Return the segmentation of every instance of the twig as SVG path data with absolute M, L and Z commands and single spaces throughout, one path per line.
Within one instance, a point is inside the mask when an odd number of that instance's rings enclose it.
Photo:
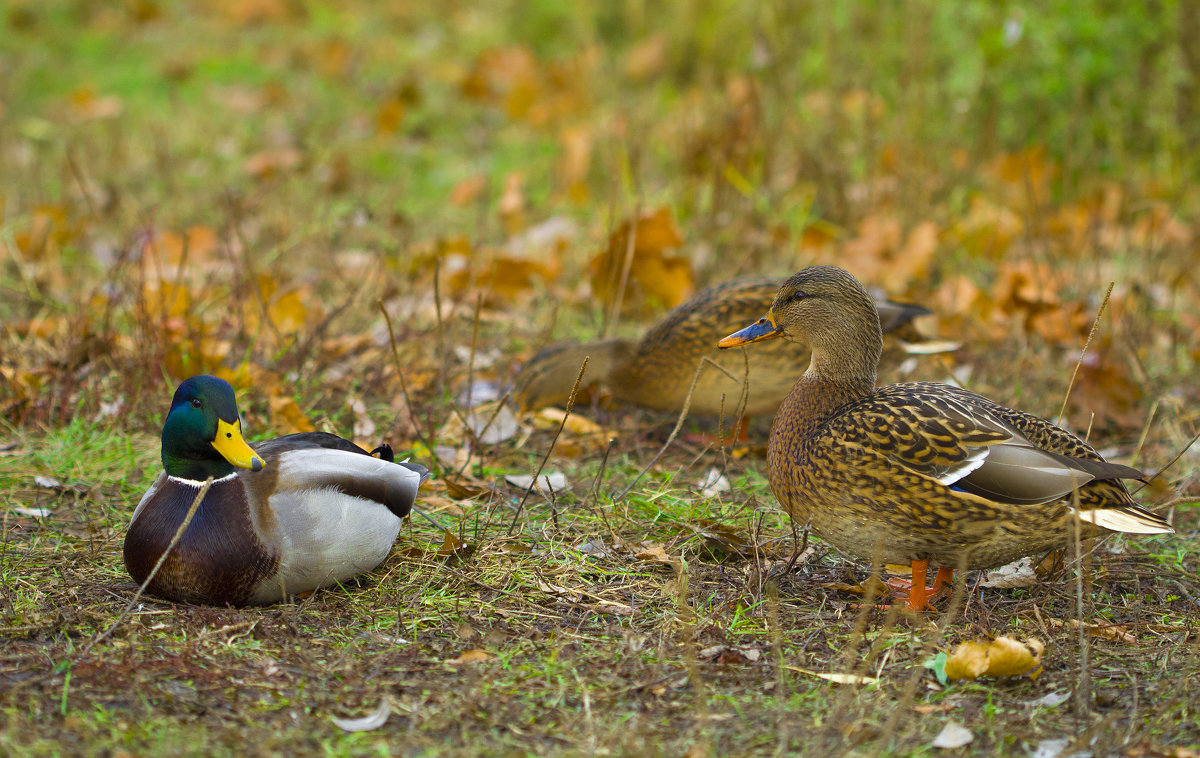
M 1073 371 L 1056 424 L 1061 424 L 1067 405 L 1071 393 L 1084 357 L 1099 327 L 1101 317 L 1109 301 L 1115 282 L 1110 282 L 1089 333 Z
M 551 455 L 570 415 L 590 357 L 590 356 L 584 358 L 567 402 L 564 414 L 559 426 L 531 482 L 518 506 L 508 529 L 507 534 L 511 536 L 526 503 L 537 483 L 539 478 Z
M 1149 433 L 1152 423 L 1162 399 L 1161 395 L 1155 401 L 1151 409 L 1130 462 L 1130 467 L 1136 467 L 1136 462 L 1142 450 Z
M 81 654 L 80 658 L 86 657 L 95 645 L 107 638 L 117 628 L 140 598 L 148 586 L 155 577 L 169 555 L 176 546 L 189 525 L 200 505 L 213 483 L 213 479 L 210 475 L 204 482 L 197 493 L 184 518 L 174 534 L 168 545 L 161 555 L 149 574 L 130 600 L 118 618 L 103 632 L 92 640 Z
M 1074 707 L 1076 718 L 1081 724 L 1085 721 L 1090 700 L 1089 650 L 1084 618 L 1083 565 L 1080 507 L 1080 498 L 1077 486 L 1072 493 L 1074 512 L 1072 538 L 1076 561 L 1075 573 L 1077 578 L 1075 582 L 1080 654 L 1080 667 L 1079 682 L 1074 694 Z
M 422 445 L 429 451 L 435 466 L 439 469 L 438 474 L 440 475 L 441 466 L 430 439 L 424 435 L 417 421 L 417 416 L 407 389 L 397 350 L 395 334 L 390 316 L 383 303 L 382 299 L 378 299 L 377 304 L 384 317 L 389 334 L 389 338 L 394 365 L 398 377 L 405 402 L 414 431 Z
M 601 333 L 602 339 L 616 326 L 623 304 L 624 294 L 627 287 L 636 248 L 637 223 L 640 216 L 640 203 L 636 203 L 629 224 L 629 229 L 626 241 L 626 249 L 619 280 L 610 309 L 609 313 Z
M 1166 464 L 1140 485 L 1130 494 L 1135 494 L 1143 488 L 1151 481 L 1160 476 L 1169 468 L 1181 458 L 1183 454 L 1195 444 L 1200 437 L 1200 432 L 1197 432 L 1192 438 L 1187 445 L 1183 446 L 1175 456 Z
M 623 490 L 612 499 L 614 503 L 623 499 L 641 479 L 657 462 L 676 438 L 690 409 L 695 389 L 702 371 L 706 363 L 716 366 L 725 372 L 725 369 L 706 357 L 698 364 L 677 421 L 668 438 L 658 452 Z

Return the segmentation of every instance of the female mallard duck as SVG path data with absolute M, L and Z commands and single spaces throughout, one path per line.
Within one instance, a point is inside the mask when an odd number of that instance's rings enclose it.
M 814 531 L 842 551 L 858 556 L 913 565 L 909 607 L 921 609 L 957 567 L 980 570 L 1067 545 L 1073 532 L 1074 506 L 1077 502 L 1084 537 L 1108 532 L 1173 533 L 1166 521 L 1136 505 L 1120 480 L 1144 476 L 1136 469 L 1108 462 L 1077 436 L 1033 415 L 1007 408 L 975 393 L 937 382 L 874 386 L 882 342 L 875 304 L 859 282 L 847 272 L 831 266 L 812 266 L 784 282 L 765 317 L 720 341 L 722 349 L 780 337 L 811 348 L 810 367 L 795 383 L 774 418 L 768 448 L 768 478 L 776 498 L 796 522 L 810 523 Z M 924 579 L 930 562 L 940 567 L 934 589 L 927 590 Z
M 609 388 L 617 401 L 656 410 L 678 412 L 683 408 L 698 365 L 706 358 L 721 367 L 705 366 L 693 392 L 690 410 L 697 415 L 735 417 L 748 364 L 749 390 L 744 415 L 749 416 L 773 413 L 794 383 L 795 352 L 780 345 L 746 352 L 745 358 L 720 353 L 714 344 L 734 326 L 760 316 L 779 287 L 779 280 L 754 279 L 725 283 L 705 289 L 654 324 L 639 341 L 616 339 L 587 344 L 554 346 L 541 351 L 524 367 L 515 380 L 514 398 L 525 411 L 566 402 L 585 356 L 590 357 L 585 378 L 587 384 L 599 383 Z M 897 330 L 929 311 L 923 307 L 880 300 L 875 303 L 885 333 Z
M 243 439 L 234 391 L 226 381 L 210 376 L 196 376 L 182 383 L 176 391 L 162 433 L 163 471 L 138 504 L 124 542 L 124 563 L 135 582 L 143 583 L 170 543 L 207 477 L 214 480 L 187 528 L 147 588 L 149 592 L 169 600 L 232 606 L 269 604 L 298 593 L 341 582 L 379 565 L 386 557 L 428 471 L 419 465 L 393 461 L 388 445 L 374 451 L 378 457 L 335 435 L 324 433 L 293 434 L 249 446 Z

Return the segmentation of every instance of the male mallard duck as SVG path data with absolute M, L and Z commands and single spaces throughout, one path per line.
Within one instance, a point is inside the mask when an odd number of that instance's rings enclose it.
M 554 346 L 541 351 L 521 370 L 515 381 L 514 398 L 525 411 L 566 402 L 584 358 L 590 356 L 584 383 L 608 386 L 615 400 L 655 410 L 678 412 L 683 408 L 699 362 L 706 358 L 723 367 L 705 366 L 693 394 L 690 411 L 698 415 L 716 416 L 723 411 L 728 419 L 735 416 L 747 367 L 741 355 L 722 354 L 714 344 L 734 326 L 760 316 L 779 287 L 779 280 L 756 279 L 730 282 L 707 288 L 670 312 L 648 330 L 640 340 L 614 339 L 595 343 Z M 794 383 L 795 350 L 772 344 L 764 349 L 747 351 L 750 384 L 745 416 L 772 414 Z M 897 330 L 929 311 L 923 307 L 880 300 L 875 303 L 885 332 Z
M 925 577 L 930 562 L 940 567 L 933 592 L 950 579 L 954 568 L 987 569 L 1070 544 L 1076 501 L 1085 537 L 1114 531 L 1146 534 L 1174 532 L 1163 519 L 1135 504 L 1121 480 L 1144 476 L 1136 469 L 1108 462 L 1076 435 L 1040 418 L 1001 405 L 972 392 L 937 382 L 874 386 L 882 341 L 875 304 L 860 283 L 847 272 L 832 266 L 812 266 L 791 277 L 782 285 L 765 317 L 720 341 L 722 349 L 781 337 L 811 349 L 810 367 L 795 383 L 774 418 L 768 448 L 768 478 L 776 498 L 796 522 L 810 523 L 815 532 L 839 549 L 857 556 L 913 565 L 909 607 L 922 608 L 928 604 Z
M 221 605 L 270 604 L 298 593 L 341 582 L 379 565 L 386 557 L 428 471 L 420 465 L 392 461 L 390 446 L 378 448 L 379 459 L 346 440 L 328 433 L 292 434 L 250 446 L 243 440 L 233 387 L 213 376 L 196 376 L 182 383 L 176 391 L 162 433 L 163 471 L 138 504 L 125 539 L 123 560 L 132 578 L 140 584 L 146 579 L 175 534 L 207 477 L 214 481 L 184 533 L 148 587 L 148 592 L 170 600 Z

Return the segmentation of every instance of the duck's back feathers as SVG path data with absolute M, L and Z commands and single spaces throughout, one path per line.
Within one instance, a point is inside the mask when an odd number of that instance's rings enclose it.
M 248 481 L 262 494 L 283 491 L 331 487 L 346 495 L 380 503 L 401 519 L 410 512 L 420 484 L 428 475 L 428 469 L 417 464 L 393 461 L 390 446 L 377 447 L 382 457 L 376 458 L 355 444 L 336 435 L 318 432 L 288 435 L 252 445 L 255 450 L 274 465 Z

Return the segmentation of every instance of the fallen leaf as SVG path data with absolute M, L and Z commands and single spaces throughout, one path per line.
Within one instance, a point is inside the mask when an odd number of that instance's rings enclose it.
M 383 699 L 373 713 L 365 717 L 354 719 L 331 718 L 332 722 L 341 729 L 348 732 L 362 732 L 375 730 L 383 726 L 387 721 L 390 715 L 390 706 L 387 700 Z
M 443 543 L 436 553 L 441 556 L 448 556 L 453 554 L 462 549 L 464 544 L 461 540 L 448 529 L 443 529 Z
M 1029 674 L 1035 679 L 1041 670 L 1041 655 L 1045 646 L 1037 639 L 1028 639 L 1023 643 L 1009 637 L 1002 636 L 990 641 L 971 641 L 960 644 L 946 659 L 945 674 L 948 680 L 974 680 L 981 676 L 1018 676 Z
M 541 494 L 548 497 L 552 493 L 561 493 L 569 488 L 569 483 L 565 474 L 558 472 L 540 474 L 537 479 L 536 490 Z M 522 489 L 528 489 L 534 482 L 533 475 L 510 474 L 505 477 L 506 482 L 515 487 Z
M 973 641 L 960 644 L 946 659 L 945 672 L 947 679 L 951 681 L 962 680 L 974 680 L 986 672 L 988 665 L 988 643 Z
M 697 482 L 697 486 L 700 496 L 707 499 L 713 498 L 720 494 L 731 490 L 730 482 L 718 468 L 712 466 L 702 479 Z
M 785 665 L 781 668 L 812 676 L 828 681 L 839 684 L 865 684 L 869 685 L 878 683 L 878 678 L 869 676 L 849 673 L 829 672 L 819 672 L 803 668 Z
M 493 655 L 485 650 L 477 649 L 470 649 L 465 651 L 455 658 L 445 661 L 452 665 L 457 665 L 472 664 L 486 661 L 491 659 Z
M 607 248 L 594 256 L 589 263 L 589 277 L 595 294 L 604 301 L 612 302 L 623 284 L 626 290 L 620 293 L 626 306 L 633 306 L 641 299 L 649 299 L 664 307 L 672 308 L 683 302 L 693 291 L 693 275 L 690 262 L 684 257 L 668 255 L 666 251 L 676 248 L 683 242 L 670 209 L 664 206 L 651 213 L 644 213 L 635 220 L 627 220 L 610 235 Z
M 23 506 L 17 506 L 15 509 L 19 514 L 36 518 L 44 518 L 50 516 L 52 512 L 50 508 L 31 508 Z
M 471 499 L 486 494 L 488 489 L 480 484 L 459 480 L 452 480 L 448 479 L 443 481 L 447 493 L 453 498 L 457 500 Z
M 487 185 L 487 177 L 483 174 L 475 174 L 457 183 L 452 189 L 450 195 L 450 202 L 457 206 L 466 206 L 472 204 L 481 196 Z
M 641 550 L 634 554 L 635 559 L 642 561 L 671 566 L 675 566 L 678 562 L 678 559 L 669 556 L 662 545 L 656 543 L 652 543 L 643 547 Z
M 1123 625 L 1095 623 L 1083 623 L 1084 631 L 1090 636 L 1109 641 L 1131 644 L 1136 644 L 1137 638 Z M 1058 627 L 1064 626 L 1066 622 L 1059 619 L 1050 619 L 1051 626 Z M 1078 628 L 1081 624 L 1077 619 L 1073 619 L 1069 622 L 1072 627 Z
M 492 445 L 509 439 L 516 435 L 520 429 L 520 425 L 514 413 L 508 405 L 493 402 L 482 404 L 468 411 L 466 415 L 466 424 L 472 435 L 477 442 L 484 445 Z
M 269 399 L 273 427 L 285 433 L 305 433 L 315 431 L 315 427 L 303 412 L 293 397 L 286 395 L 272 395 Z
M 1071 738 L 1056 738 L 1038 741 L 1032 754 L 1032 758 L 1060 758 L 1069 746 L 1071 742 Z
M 303 156 L 298 150 L 287 148 L 282 149 L 272 149 L 261 151 L 247 158 L 243 165 L 243 170 L 248 174 L 260 180 L 270 179 L 280 174 L 294 170 L 300 166 Z
M 1039 580 L 1033 565 L 1032 557 L 1024 557 L 1015 562 L 1000 567 L 986 573 L 981 585 L 985 587 L 1004 588 L 1028 588 L 1036 585 Z
M 949 720 L 932 743 L 933 747 L 941 749 L 952 749 L 962 747 L 973 741 L 974 735 L 970 730 L 955 720 Z
M 1069 700 L 1071 696 L 1069 692 L 1050 692 L 1042 697 L 1027 702 L 1027 704 L 1032 706 L 1055 707 Z
M 591 420 L 574 412 L 566 417 L 566 410 L 554 407 L 550 407 L 540 410 L 535 418 L 535 424 L 538 428 L 547 429 L 557 428 L 562 423 L 565 415 L 566 421 L 563 427 L 564 431 L 577 435 L 603 435 L 608 432 L 603 427 Z

